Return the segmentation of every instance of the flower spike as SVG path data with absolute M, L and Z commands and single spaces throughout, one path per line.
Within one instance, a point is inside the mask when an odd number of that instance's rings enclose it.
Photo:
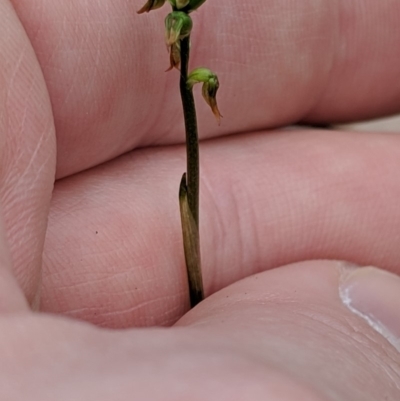
M 209 70 L 204 68 L 195 69 L 190 75 L 188 74 L 191 42 L 191 32 L 193 23 L 190 14 L 206 2 L 206 0 L 142 0 L 147 2 L 137 13 L 143 13 L 160 8 L 167 2 L 172 6 L 172 12 L 165 18 L 165 37 L 167 48 L 169 52 L 170 66 L 167 71 L 175 68 L 179 70 L 179 86 L 183 109 L 183 115 L 186 138 L 187 169 L 181 180 L 179 195 L 179 200 L 182 229 L 185 260 L 188 282 L 190 306 L 194 307 L 204 299 L 204 294 L 201 265 L 199 229 L 199 208 L 200 172 L 198 132 L 195 101 L 192 89 L 195 83 L 202 83 L 202 93 L 205 100 L 211 108 L 219 123 L 222 116 L 219 111 L 216 100 L 216 96 L 219 86 L 219 82 L 217 76 Z

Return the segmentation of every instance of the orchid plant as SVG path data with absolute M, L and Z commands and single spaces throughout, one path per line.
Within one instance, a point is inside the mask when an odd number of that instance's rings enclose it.
M 206 102 L 210 107 L 219 124 L 221 117 L 217 104 L 216 97 L 219 86 L 218 77 L 210 70 L 206 68 L 196 68 L 189 73 L 190 39 L 193 23 L 190 14 L 204 4 L 206 0 L 168 0 L 172 7 L 172 12 L 168 14 L 165 20 L 165 38 L 170 57 L 170 66 L 167 71 L 174 69 L 180 70 L 180 90 L 182 102 L 186 136 L 187 164 L 187 171 L 183 175 L 180 185 L 179 194 L 179 199 L 185 258 L 188 277 L 190 300 L 191 308 L 203 300 L 204 294 L 201 267 L 199 229 L 199 150 L 197 121 L 195 105 L 193 94 L 193 86 L 198 83 L 202 83 L 202 94 Z M 167 0 L 150 0 L 137 12 L 140 14 L 161 8 Z

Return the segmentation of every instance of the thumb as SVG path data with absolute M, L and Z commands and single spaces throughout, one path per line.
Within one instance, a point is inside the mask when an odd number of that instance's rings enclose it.
M 263 361 L 262 365 L 287 375 L 287 389 L 293 388 L 293 400 L 297 399 L 294 383 L 301 383 L 325 400 L 351 400 L 355 401 L 398 400 L 400 395 L 400 357 L 399 353 L 400 321 L 398 314 L 400 303 L 400 280 L 397 276 L 372 268 L 353 268 L 343 263 L 326 261 L 313 261 L 287 266 L 247 278 L 217 293 L 181 319 L 179 326 L 196 326 L 196 330 L 212 330 L 213 334 L 229 343 L 234 342 L 238 353 L 252 360 Z
M 339 293 L 344 304 L 353 312 L 362 318 L 374 329 L 384 337 L 400 352 L 400 318 L 399 314 L 400 302 L 400 278 L 395 275 L 373 267 L 367 267 L 360 269 L 356 269 L 343 275 Z

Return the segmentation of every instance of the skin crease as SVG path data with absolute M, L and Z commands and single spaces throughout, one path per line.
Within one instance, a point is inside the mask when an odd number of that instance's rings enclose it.
M 318 259 L 344 259 L 361 265 L 372 264 L 400 274 L 398 238 L 399 161 L 400 137 L 378 133 L 362 134 L 308 129 L 266 130 L 296 122 L 342 122 L 399 112 L 399 3 L 393 0 L 356 2 L 311 0 L 293 1 L 209 1 L 196 14 L 192 65 L 206 64 L 220 75 L 221 87 L 219 103 L 224 119 L 220 129 L 198 95 L 201 136 L 202 168 L 201 229 L 206 301 L 187 314 L 187 292 L 179 224 L 177 190 L 184 163 L 182 123 L 176 73 L 162 74 L 169 61 L 162 43 L 162 20 L 167 9 L 139 17 L 134 13 L 142 4 L 120 0 L 103 2 L 0 0 L 0 103 L 1 107 L 0 266 L 0 399 L 9 400 L 164 400 L 253 400 L 284 401 L 399 400 L 400 390 L 400 357 L 397 351 L 362 319 L 348 310 L 339 299 L 338 284 L 346 264 Z M 174 327 L 119 330 L 126 327 L 174 325 Z M 32 314 L 27 303 L 42 309 Z M 59 180 L 50 199 L 56 174 Z

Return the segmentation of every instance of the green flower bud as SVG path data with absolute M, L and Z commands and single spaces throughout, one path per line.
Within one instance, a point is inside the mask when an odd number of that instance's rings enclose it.
M 199 83 L 203 83 L 202 92 L 203 97 L 208 105 L 211 107 L 212 111 L 216 118 L 219 124 L 222 116 L 219 111 L 217 104 L 216 97 L 217 92 L 219 88 L 219 81 L 217 75 L 210 70 L 206 68 L 197 68 L 189 74 L 187 82 L 188 88 L 192 89 L 195 84 Z
M 169 0 L 170 3 L 174 9 L 181 10 L 187 13 L 189 13 L 195 10 L 201 6 L 206 0 Z
M 174 11 L 167 16 L 165 21 L 166 35 L 166 40 L 167 46 L 171 46 L 176 43 L 181 39 L 187 37 L 190 33 L 193 25 L 192 20 L 189 15 L 184 12 Z
M 148 0 L 146 4 L 136 13 L 141 14 L 145 12 L 149 12 L 152 10 L 154 10 L 160 8 L 164 5 L 166 0 Z

